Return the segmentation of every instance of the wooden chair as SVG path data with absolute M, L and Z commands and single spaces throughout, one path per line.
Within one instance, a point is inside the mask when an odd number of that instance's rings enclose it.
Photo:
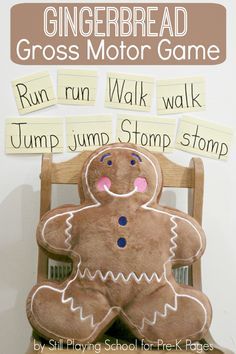
M 154 153 L 159 159 L 163 173 L 163 180 L 164 188 L 181 188 L 188 189 L 188 213 L 191 215 L 201 224 L 202 220 L 203 194 L 204 188 L 204 170 L 201 158 L 192 158 L 189 167 L 184 167 L 173 162 L 160 153 Z M 79 175 L 85 161 L 92 152 L 86 151 L 65 162 L 53 163 L 51 154 L 45 154 L 42 156 L 41 183 L 40 217 L 51 209 L 52 193 L 52 186 L 63 184 L 77 184 Z M 202 285 L 201 276 L 201 262 L 198 261 L 188 268 L 188 283 L 197 289 L 201 289 Z M 48 279 L 48 257 L 43 250 L 39 247 L 38 262 L 38 272 L 37 281 L 44 281 Z M 213 346 L 212 354 L 232 353 L 231 351 L 217 345 L 209 332 L 201 342 L 202 344 L 207 343 Z M 42 353 L 39 351 L 35 351 L 33 344 L 40 343 L 40 339 L 35 338 L 33 334 L 27 354 L 36 353 Z M 71 354 L 76 352 L 72 350 L 60 349 L 53 352 L 64 354 Z M 45 346 L 43 354 L 51 353 L 50 347 Z M 193 351 L 182 350 L 186 353 L 192 353 Z M 92 354 L 92 351 L 87 351 L 87 354 Z M 176 349 L 171 352 L 177 353 Z

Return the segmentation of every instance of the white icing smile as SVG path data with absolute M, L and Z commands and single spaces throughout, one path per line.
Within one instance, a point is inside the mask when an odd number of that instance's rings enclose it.
M 109 189 L 106 184 L 105 186 L 104 184 L 104 190 L 110 195 L 114 197 L 119 197 L 124 198 L 132 196 L 132 195 L 138 191 L 138 189 L 135 185 L 135 188 L 131 191 L 128 193 L 122 194 L 118 194 L 111 191 Z

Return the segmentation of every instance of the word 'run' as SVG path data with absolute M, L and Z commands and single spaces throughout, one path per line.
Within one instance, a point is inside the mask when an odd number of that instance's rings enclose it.
M 22 83 L 19 83 L 15 85 L 19 96 L 19 101 L 20 99 L 22 109 L 34 106 L 39 105 L 45 102 L 49 102 L 50 101 L 48 93 L 46 89 L 43 89 L 45 88 L 36 91 L 30 92 L 29 89 L 26 84 Z

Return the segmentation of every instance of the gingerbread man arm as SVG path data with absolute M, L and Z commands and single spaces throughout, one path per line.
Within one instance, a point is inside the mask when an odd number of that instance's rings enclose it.
M 172 217 L 173 226 L 172 230 L 175 235 L 172 240 L 174 255 L 171 262 L 175 265 L 187 265 L 191 264 L 201 257 L 205 250 L 206 242 L 205 234 L 202 228 L 198 222 L 194 219 L 188 215 L 180 212 Z
M 42 247 L 46 249 L 50 252 L 68 255 L 68 252 L 71 252 L 71 248 L 73 243 L 73 224 L 74 214 L 79 211 L 79 208 L 71 205 L 65 205 L 59 209 L 52 210 L 45 214 L 41 220 L 38 226 L 37 231 L 37 238 L 38 244 Z

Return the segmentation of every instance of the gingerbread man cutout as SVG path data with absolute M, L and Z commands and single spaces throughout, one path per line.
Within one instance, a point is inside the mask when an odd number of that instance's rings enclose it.
M 161 339 L 164 343 L 173 344 L 179 339 L 183 342 L 187 339 L 196 340 L 200 339 L 208 329 L 211 321 L 211 307 L 208 299 L 203 293 L 191 287 L 177 284 L 172 273 L 172 265 L 190 265 L 201 256 L 205 248 L 205 235 L 199 224 L 190 216 L 179 211 L 165 208 L 158 204 L 162 188 L 162 173 L 157 159 L 149 152 L 142 148 L 129 144 L 113 144 L 99 149 L 93 153 L 85 164 L 82 175 L 83 203 L 76 207 L 66 206 L 51 211 L 42 218 L 37 231 L 37 238 L 39 245 L 51 253 L 69 256 L 73 261 L 73 270 L 71 276 L 61 284 L 50 282 L 36 285 L 30 292 L 27 303 L 27 314 L 33 328 L 45 338 L 59 340 L 73 340 L 80 343 L 94 342 L 107 330 L 118 316 L 129 328 L 136 337 L 154 345 Z

